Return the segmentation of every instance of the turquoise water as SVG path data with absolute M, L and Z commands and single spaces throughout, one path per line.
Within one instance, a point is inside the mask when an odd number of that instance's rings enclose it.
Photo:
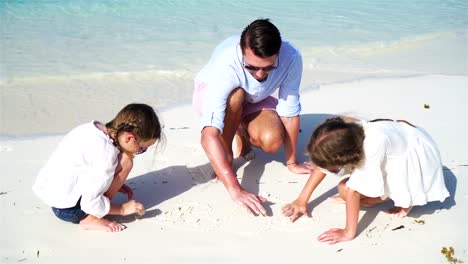
M 359 1 L 355 0 L 285 1 L 208 0 L 160 1 L 140 0 L 136 1 L 110 0 L 34 0 L 12 1 L 0 0 L 1 33 L 1 80 L 42 76 L 51 76 L 156 70 L 193 72 L 199 69 L 207 59 L 213 47 L 224 38 L 232 34 L 239 34 L 244 26 L 258 17 L 268 17 L 278 26 L 284 36 L 301 48 L 322 47 L 368 43 L 397 41 L 403 38 L 424 34 L 457 30 L 468 26 L 468 0 L 440 1 L 429 0 L 417 1 Z
M 444 75 L 451 76 L 468 75 L 468 0 L 415 0 L 411 1 L 329 0 L 249 1 L 243 0 L 4 0 L 0 1 L 0 135 L 20 135 L 62 133 L 79 124 L 93 119 L 108 120 L 125 105 L 131 102 L 148 103 L 160 111 L 177 105 L 190 103 L 193 86 L 193 77 L 208 59 L 214 47 L 227 36 L 240 33 L 248 23 L 258 18 L 270 18 L 282 32 L 283 37 L 293 42 L 302 51 L 304 66 L 302 90 L 324 88 L 329 84 L 354 81 L 369 78 L 392 78 L 427 75 Z

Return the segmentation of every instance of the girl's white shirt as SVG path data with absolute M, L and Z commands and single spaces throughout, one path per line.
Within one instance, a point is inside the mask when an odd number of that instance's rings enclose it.
M 404 123 L 387 121 L 371 122 L 361 120 L 360 123 L 363 127 L 365 134 L 364 147 L 365 159 L 362 165 L 354 169 L 346 185 L 350 188 L 368 197 L 379 197 L 383 199 L 389 198 L 393 200 L 396 206 L 407 208 L 411 206 L 423 205 L 431 201 L 443 201 L 450 195 L 445 185 L 441 159 L 439 150 L 436 144 L 430 136 L 424 129 L 410 126 Z
M 104 194 L 108 189 L 112 182 L 118 162 L 118 156 L 119 152 L 118 148 L 113 145 L 113 140 L 101 130 L 97 128 L 94 121 L 81 125 L 75 128 L 65 136 L 54 151 L 45 165 L 39 173 L 33 187 L 34 193 L 44 202 L 51 207 L 62 208 L 67 208 L 74 207 L 81 196 L 81 209 L 86 213 L 100 218 L 108 214 L 110 207 L 110 200 Z

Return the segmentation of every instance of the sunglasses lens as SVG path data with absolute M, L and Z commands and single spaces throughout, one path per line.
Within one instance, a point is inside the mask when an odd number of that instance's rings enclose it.
M 256 72 L 262 70 L 265 72 L 268 72 L 273 70 L 277 68 L 276 66 L 259 67 L 257 67 L 249 65 L 244 65 L 244 68 L 250 71 L 252 71 Z
M 140 148 L 138 152 L 134 154 L 137 155 L 142 154 L 147 151 L 147 148 Z
M 250 71 L 259 71 L 260 69 L 260 68 L 253 66 L 247 65 L 243 66 L 246 67 L 244 68 Z

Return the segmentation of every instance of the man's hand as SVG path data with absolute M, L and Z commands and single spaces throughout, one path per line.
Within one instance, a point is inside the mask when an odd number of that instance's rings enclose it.
M 267 201 L 267 199 L 261 196 L 252 194 L 248 192 L 242 188 L 236 190 L 230 191 L 230 193 L 232 200 L 252 214 L 252 213 L 265 216 L 266 215 L 266 211 L 262 204 L 262 203 Z
M 302 202 L 297 200 L 296 200 L 291 203 L 287 204 L 282 207 L 282 212 L 284 216 L 289 217 L 290 217 L 291 222 L 295 222 L 301 215 L 304 215 L 309 216 L 307 212 L 307 203 Z

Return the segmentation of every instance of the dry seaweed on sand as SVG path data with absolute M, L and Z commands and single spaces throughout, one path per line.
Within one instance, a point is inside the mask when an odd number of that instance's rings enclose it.
M 397 227 L 390 230 L 394 231 L 405 228 L 405 226 L 403 225 L 401 225 Z
M 415 219 L 414 222 L 418 224 L 422 224 L 421 225 L 425 224 L 425 220 L 419 220 Z
M 453 264 L 458 263 L 464 263 L 463 261 L 454 257 L 454 249 L 451 245 L 448 249 L 446 247 L 442 247 L 441 252 L 446 258 L 448 262 Z

